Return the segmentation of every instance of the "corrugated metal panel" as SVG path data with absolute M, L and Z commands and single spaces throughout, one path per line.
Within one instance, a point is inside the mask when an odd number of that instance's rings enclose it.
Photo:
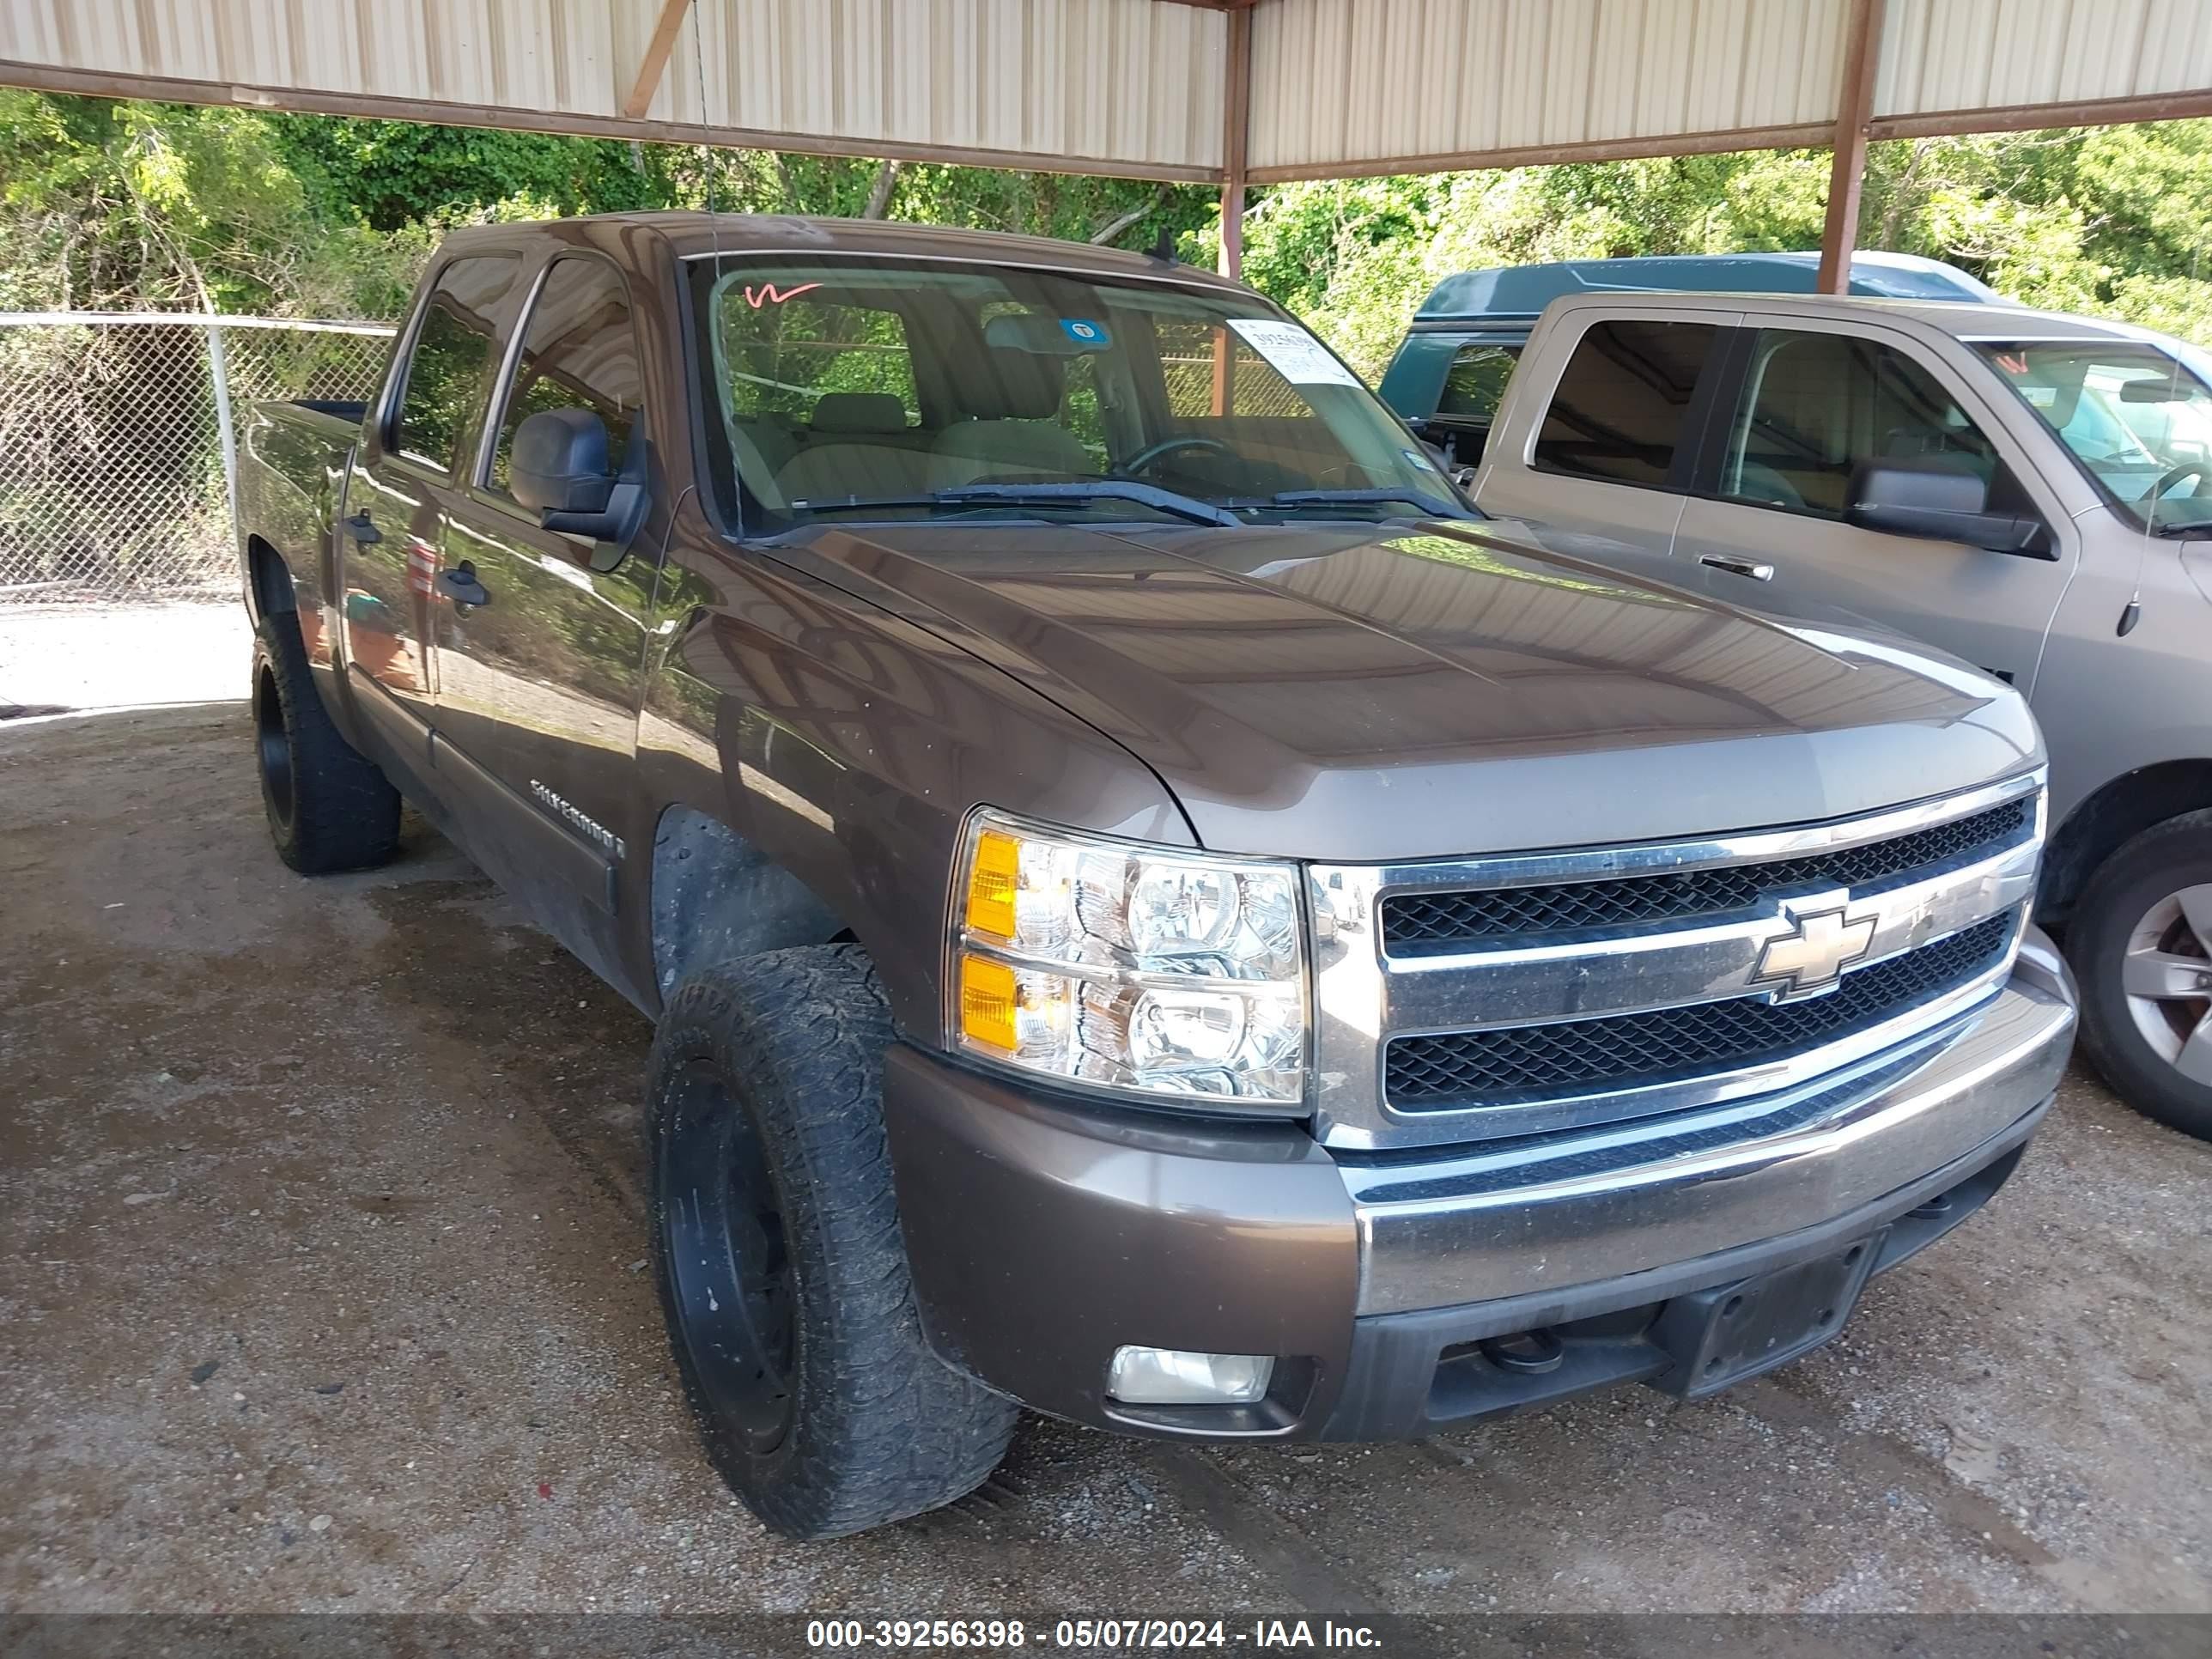
M 1227 21 L 1218 12 L 1142 0 L 701 0 L 696 30 L 684 27 L 651 113 L 665 120 L 980 150 L 1213 167 L 1222 165 Z
M 37 85 L 222 100 L 238 87 L 314 107 L 672 138 L 691 125 L 801 148 L 1200 176 L 1223 164 L 1228 21 L 1222 13 L 1155 0 L 696 0 L 642 122 L 621 118 L 662 0 L 0 0 L 0 58 L 61 75 Z M 1261 0 L 1254 13 L 1250 166 L 1258 173 L 1357 172 L 1475 154 L 1540 159 L 1547 149 L 1694 148 L 1730 133 L 1815 143 L 1836 115 L 1849 0 Z M 1874 106 L 1877 118 L 2212 90 L 2212 0 L 1889 0 Z
M 792 136 L 803 146 L 1025 155 L 1042 166 L 1091 161 L 1127 167 L 1217 168 L 1222 164 L 1228 23 L 1222 13 L 1149 0 L 695 0 L 647 118 Z M 310 93 L 540 114 L 556 128 L 566 117 L 605 123 L 618 118 L 661 9 L 657 0 L 8 0 L 0 4 L 0 58 L 101 75 Z
M 617 67 L 611 47 L 616 18 L 636 10 L 615 0 L 211 0 L 206 3 L 137 3 L 137 0 L 12 0 L 0 9 L 0 56 L 68 68 L 179 80 L 605 117 L 616 112 Z
M 2212 87 L 2212 6 L 2204 0 L 1890 0 L 1874 107 L 1880 116 L 2139 96 Z
M 1847 0 L 1265 0 L 1255 13 L 1251 164 L 1256 170 L 1529 149 L 1832 122 L 1837 106 Z

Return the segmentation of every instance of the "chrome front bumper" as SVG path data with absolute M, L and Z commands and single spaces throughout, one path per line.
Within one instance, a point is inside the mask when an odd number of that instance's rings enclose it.
M 2075 1014 L 2065 970 L 2046 939 L 2030 932 L 2008 979 L 1988 1000 L 1942 1027 L 1790 1096 L 1732 1103 L 1689 1115 L 1391 1156 L 1331 1153 L 1292 1124 L 1099 1113 L 898 1045 L 885 1060 L 885 1114 L 903 1232 L 925 1333 L 946 1362 L 1038 1410 L 1123 1431 L 1176 1437 L 1370 1439 L 1431 1432 L 1439 1424 L 1656 1373 L 1669 1361 L 1643 1332 L 1665 1302 L 1881 1236 L 1880 1271 L 1961 1220 L 2002 1184 L 2050 1101 L 2069 1051 Z M 1128 1344 L 1278 1357 L 1277 1387 L 1261 1407 L 1140 1408 L 1119 1406 L 1104 1394 L 1111 1355 Z M 1465 1355 L 1485 1338 L 1554 1328 L 1569 1330 L 1570 1368 L 1519 1380 Z M 1642 1308 L 1648 1315 L 1617 1340 L 1585 1340 L 1576 1325 Z
M 1795 1093 L 1650 1122 L 1538 1137 L 1446 1158 L 1339 1159 L 1358 1236 L 1360 1316 L 1508 1300 L 1522 1319 L 1553 1293 L 1633 1274 L 1638 1284 L 1622 1305 L 1662 1297 L 1701 1280 L 1705 1258 L 1848 1214 L 2000 1138 L 2052 1095 L 2070 1053 L 2075 1018 L 2072 983 L 2054 945 L 2038 930 L 2028 929 L 2010 978 L 1981 1006 L 1895 1051 L 1874 1056 Z

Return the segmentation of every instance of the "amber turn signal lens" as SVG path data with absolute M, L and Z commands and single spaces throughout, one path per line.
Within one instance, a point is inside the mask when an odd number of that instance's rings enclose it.
M 966 895 L 965 923 L 969 929 L 1007 939 L 1014 938 L 1017 927 L 1016 896 L 1019 872 L 1020 843 L 1012 836 L 988 830 L 976 839 Z
M 978 956 L 964 954 L 961 959 L 960 1004 L 962 1032 L 971 1041 L 1012 1054 L 1019 1047 L 1016 1023 L 1017 984 L 1014 971 L 1006 965 Z

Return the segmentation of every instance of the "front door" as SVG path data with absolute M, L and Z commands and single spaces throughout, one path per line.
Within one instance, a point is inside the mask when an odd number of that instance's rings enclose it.
M 1907 337 L 1859 325 L 1791 319 L 1790 327 L 1762 326 L 1752 313 L 1744 373 L 1720 447 L 1717 474 L 1686 506 L 1674 545 L 1677 578 L 1733 603 L 1818 622 L 1858 617 L 1945 650 L 2031 691 L 2045 639 L 2075 559 L 2076 536 L 2069 520 L 1965 380 Z M 1992 511 L 2034 514 L 2052 527 L 2051 557 L 2013 553 L 1860 528 L 1844 521 L 1853 472 L 1868 461 L 1895 459 L 1942 461 L 1986 480 Z
M 455 466 L 473 444 L 495 366 L 498 343 L 508 332 L 520 298 L 521 260 L 513 254 L 457 258 L 440 270 L 397 368 L 380 419 L 369 423 L 339 512 L 340 624 L 352 690 L 378 731 L 416 763 L 422 759 L 434 701 L 434 580 Z
M 588 409 L 605 422 L 617 466 L 636 434 L 642 395 L 641 360 L 623 278 L 605 258 L 581 252 L 561 256 L 549 266 L 524 319 L 510 376 L 495 400 L 482 454 L 446 524 L 442 582 L 435 611 L 437 766 L 475 852 L 543 924 L 604 972 L 620 870 L 634 857 L 651 858 L 651 824 L 638 824 L 633 761 L 645 641 L 655 572 L 644 535 L 611 570 L 593 569 L 594 543 L 546 529 L 508 493 L 508 460 L 517 427 L 528 415 L 565 406 Z

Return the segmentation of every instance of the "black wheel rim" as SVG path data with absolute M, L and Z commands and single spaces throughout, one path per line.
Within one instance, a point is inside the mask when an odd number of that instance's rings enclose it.
M 660 1146 L 661 1243 L 672 1303 L 697 1384 L 717 1418 L 739 1432 L 757 1455 L 775 1450 L 788 1432 L 793 1410 L 794 1290 L 781 1207 L 756 1131 L 710 1065 L 696 1061 L 677 1080 L 678 1097 Z
M 254 702 L 258 763 L 269 815 L 280 827 L 289 829 L 295 814 L 295 788 L 291 750 L 272 674 L 264 669 L 256 683 Z

